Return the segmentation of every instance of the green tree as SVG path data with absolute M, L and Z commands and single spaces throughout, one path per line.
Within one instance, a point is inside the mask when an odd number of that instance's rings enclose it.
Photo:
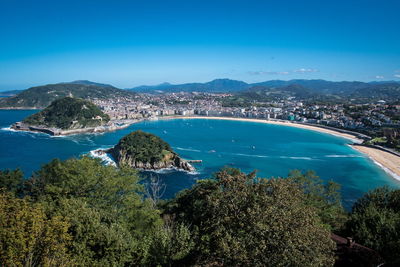
M 167 206 L 167 212 L 175 215 L 178 221 L 192 226 L 192 233 L 197 234 L 194 238 L 196 245 L 188 258 L 194 259 L 197 263 L 233 266 L 327 266 L 333 265 L 334 259 L 333 254 L 334 244 L 330 239 L 330 233 L 321 223 L 313 207 L 305 205 L 305 196 L 298 187 L 288 180 L 282 179 L 260 179 L 255 177 L 255 173 L 245 174 L 236 169 L 225 169 L 215 174 L 215 179 L 206 180 L 198 182 L 192 189 L 184 191 Z
M 42 206 L 36 203 L 32 203 L 26 199 L 17 199 L 10 193 L 1 192 L 0 195 L 0 266 L 71 266 L 72 262 L 67 248 L 71 239 L 70 235 L 68 232 L 69 224 L 64 217 L 60 216 L 47 217 Z
M 396 266 L 400 265 L 400 190 L 393 190 L 386 187 L 382 187 L 371 191 L 366 194 L 354 204 L 348 223 L 346 224 L 347 234 L 352 237 L 358 242 L 379 252 L 387 262 Z
M 323 223 L 329 226 L 334 231 L 340 231 L 343 227 L 347 219 L 347 214 L 344 209 L 341 202 L 340 185 L 332 181 L 325 182 L 321 179 L 312 171 L 308 171 L 304 173 L 296 170 L 290 172 L 288 178 L 296 184 L 302 190 L 305 195 L 305 204 L 317 208 L 317 212 Z
M 152 238 L 158 228 L 162 223 L 159 211 L 155 209 L 149 201 L 143 199 L 143 186 L 139 184 L 139 178 L 136 172 L 130 169 L 103 166 L 99 160 L 87 157 L 76 159 L 70 159 L 65 161 L 55 160 L 43 166 L 27 183 L 27 191 L 33 199 L 45 205 L 48 215 L 67 216 L 71 222 L 70 233 L 72 237 L 72 243 L 70 248 L 75 260 L 79 265 L 94 266 L 122 266 L 126 264 L 141 265 L 147 263 Z
M 15 169 L 17 170 L 6 170 L 0 171 L 0 188 L 4 188 L 7 192 L 8 191 L 15 193 L 19 193 L 22 191 L 23 179 L 23 172 L 19 169 Z
M 150 259 L 149 263 L 153 265 L 171 266 L 178 265 L 179 261 L 185 258 L 193 248 L 195 244 L 193 242 L 191 233 L 188 227 L 182 223 L 177 223 L 174 219 L 169 216 L 164 216 L 164 224 L 161 226 L 159 226 L 153 237 L 151 244 L 150 251 Z

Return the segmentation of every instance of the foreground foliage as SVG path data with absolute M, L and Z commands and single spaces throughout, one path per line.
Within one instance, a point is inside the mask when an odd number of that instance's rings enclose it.
M 57 216 L 47 217 L 42 206 L 37 203 L 32 203 L 27 199 L 17 199 L 10 193 L 0 192 L 0 261 L 2 266 L 67 266 L 73 263 L 71 257 L 67 248 L 70 243 L 72 236 L 68 233 L 69 223 L 63 216 Z
M 356 203 L 348 221 L 341 204 L 338 185 L 331 182 L 324 183 L 313 173 L 291 172 L 287 179 L 277 178 L 267 179 L 257 178 L 255 173 L 246 174 L 233 168 L 221 169 L 212 179 L 200 180 L 190 189 L 185 190 L 169 201 L 160 201 L 158 193 L 146 198 L 143 184 L 136 171 L 122 167 L 103 166 L 99 160 L 84 157 L 64 161 L 54 160 L 44 166 L 25 182 L 21 170 L 0 171 L 0 265 L 5 266 L 235 266 L 332 266 L 335 260 L 334 255 L 335 246 L 330 237 L 331 232 L 343 231 L 360 243 L 379 251 L 389 263 L 398 264 L 400 241 L 400 190 L 378 189 L 367 194 Z
M 204 180 L 195 185 L 192 189 L 183 191 L 168 206 L 168 211 L 177 216 L 177 221 L 192 225 L 197 246 L 191 252 L 190 257 L 199 264 L 211 264 L 233 266 L 304 266 L 304 262 L 309 266 L 331 266 L 334 261 L 333 252 L 335 245 L 330 239 L 330 233 L 321 222 L 313 207 L 305 205 L 304 195 L 298 187 L 289 180 L 281 179 L 256 179 L 254 173 L 247 175 L 236 169 L 226 169 L 217 173 L 214 180 Z
M 389 263 L 393 264 L 393 266 L 400 266 L 400 190 L 392 190 L 386 187 L 376 189 L 366 194 L 355 203 L 349 220 L 347 223 L 347 234 L 354 237 L 359 242 L 378 251 L 385 259 Z

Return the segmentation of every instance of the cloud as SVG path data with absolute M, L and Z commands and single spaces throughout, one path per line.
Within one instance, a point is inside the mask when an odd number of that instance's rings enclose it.
M 384 79 L 384 76 L 378 75 L 376 75 L 375 78 L 378 79 Z
M 400 73 L 400 70 L 395 70 L 395 72 Z
M 302 68 L 300 69 L 299 69 L 291 71 L 249 71 L 248 74 L 253 75 L 288 75 L 292 73 L 308 73 L 317 72 L 320 70 L 314 69 L 310 69 Z
M 292 72 L 299 73 L 308 73 L 316 72 L 320 71 L 316 69 L 311 69 L 301 68 L 296 70 L 295 70 Z
M 290 73 L 287 71 L 249 71 L 248 74 L 253 75 L 287 75 Z
M 399 78 L 400 78 L 400 74 L 395 74 L 394 77 Z

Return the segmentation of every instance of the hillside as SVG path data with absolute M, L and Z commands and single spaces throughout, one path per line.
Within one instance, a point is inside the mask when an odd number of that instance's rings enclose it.
M 368 87 L 362 88 L 360 88 L 354 91 L 350 96 L 353 98 L 362 100 L 367 98 L 369 99 L 378 100 L 393 101 L 397 99 L 398 101 L 400 98 L 400 84 L 396 83 L 391 83 L 387 84 L 373 84 Z
M 129 134 L 122 138 L 116 146 L 109 151 L 117 161 L 119 166 L 129 166 L 133 168 L 150 169 L 176 168 L 194 172 L 194 168 L 188 163 L 177 155 L 172 149 L 170 145 L 157 136 L 155 135 L 138 130 Z
M 62 129 L 66 130 L 75 129 L 80 129 L 88 127 L 94 127 L 102 125 L 109 121 L 109 117 L 105 114 L 96 106 L 91 102 L 81 99 L 67 97 L 53 101 L 47 108 L 24 119 L 23 123 L 28 125 Z
M 67 97 L 67 96 L 85 99 L 104 99 L 116 97 L 128 97 L 133 95 L 133 93 L 128 91 L 119 89 L 112 86 L 76 83 L 72 82 L 73 83 L 66 83 L 52 84 L 29 88 L 14 96 L 8 98 L 0 99 L 0 107 L 28 107 L 43 108 L 49 105 L 53 101 L 60 98 Z

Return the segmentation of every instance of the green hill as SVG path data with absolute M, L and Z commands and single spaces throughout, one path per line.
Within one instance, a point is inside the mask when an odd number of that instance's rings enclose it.
M 164 141 L 158 136 L 138 130 L 129 134 L 122 138 L 116 146 L 109 151 L 117 161 L 120 166 L 123 165 L 143 169 L 152 169 L 175 168 L 191 171 L 195 169 L 184 160 L 179 157 L 172 149 L 169 144 Z
M 39 126 L 51 127 L 63 129 L 76 129 L 90 127 L 94 127 L 102 125 L 109 121 L 109 116 L 105 114 L 94 104 L 86 100 L 68 97 L 67 97 L 53 101 L 47 108 L 24 119 L 23 123 L 30 125 Z
M 104 99 L 116 97 L 130 97 L 134 95 L 134 93 L 125 90 L 119 89 L 109 85 L 87 84 L 76 83 L 72 82 L 73 83 L 68 83 L 52 84 L 29 88 L 14 96 L 8 98 L 0 99 L 0 107 L 28 107 L 43 108 L 48 106 L 54 100 L 65 97 L 73 97 L 87 99 Z

